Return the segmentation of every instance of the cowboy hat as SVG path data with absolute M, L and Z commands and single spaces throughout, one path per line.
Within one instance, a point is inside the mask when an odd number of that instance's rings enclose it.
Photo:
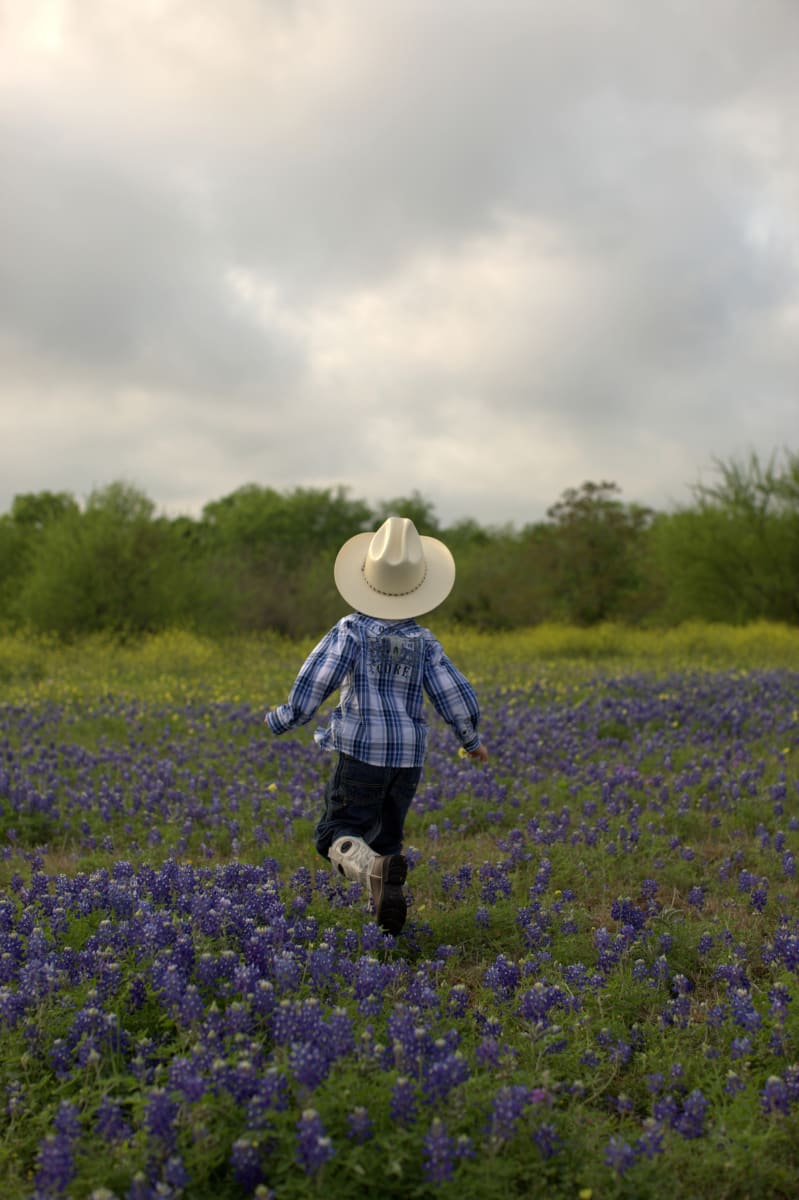
M 357 534 L 342 546 L 335 561 L 334 578 L 339 593 L 356 610 L 370 616 L 386 619 L 410 618 L 429 612 L 443 602 L 453 587 L 455 576 L 455 562 L 449 549 L 436 538 L 420 535 L 410 518 L 390 516 L 377 531 Z

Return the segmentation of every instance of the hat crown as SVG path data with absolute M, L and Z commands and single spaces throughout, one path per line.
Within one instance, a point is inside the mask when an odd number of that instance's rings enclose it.
M 370 541 L 363 567 L 364 579 L 370 588 L 381 595 L 398 597 L 408 595 L 420 587 L 425 579 L 427 568 L 422 541 L 411 519 L 400 517 L 389 517 L 375 533 Z

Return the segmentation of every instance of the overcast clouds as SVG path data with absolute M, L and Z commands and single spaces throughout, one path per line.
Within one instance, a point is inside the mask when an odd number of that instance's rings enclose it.
M 618 481 L 625 498 L 664 508 L 690 499 L 690 485 L 713 476 L 712 461 L 799 446 L 799 2 L 783 0 L 224 0 L 0 0 L 0 512 L 19 491 L 69 490 L 79 498 L 116 478 L 135 483 L 163 510 L 193 512 L 250 481 L 277 487 L 345 485 L 372 502 L 419 489 L 446 521 L 469 515 L 486 524 L 536 519 L 567 487 L 602 478 Z

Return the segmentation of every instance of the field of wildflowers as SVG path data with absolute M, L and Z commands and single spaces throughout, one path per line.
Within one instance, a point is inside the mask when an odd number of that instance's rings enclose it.
M 692 627 L 666 634 L 548 629 L 510 636 L 441 635 L 480 691 L 490 763 L 483 768 L 457 755 L 450 734 L 434 724 L 426 775 L 408 823 L 410 920 L 397 940 L 379 932 L 363 889 L 336 876 L 313 850 L 311 835 L 327 768 L 307 729 L 295 738 L 272 740 L 261 724 L 265 707 L 282 699 L 306 648 L 267 639 L 211 644 L 178 632 L 125 648 L 93 641 L 66 647 L 0 637 L 0 1190 L 4 1200 L 298 1197 L 649 1197 L 792 1197 L 799 1178 L 799 631 L 760 626 L 739 630 Z

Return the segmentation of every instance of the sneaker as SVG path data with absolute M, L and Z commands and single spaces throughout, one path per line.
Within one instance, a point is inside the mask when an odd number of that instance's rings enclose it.
M 376 858 L 370 876 L 371 893 L 376 912 L 377 922 L 384 931 L 396 936 L 404 926 L 407 913 L 407 904 L 403 889 L 407 871 L 407 863 L 405 857 L 399 853 Z

